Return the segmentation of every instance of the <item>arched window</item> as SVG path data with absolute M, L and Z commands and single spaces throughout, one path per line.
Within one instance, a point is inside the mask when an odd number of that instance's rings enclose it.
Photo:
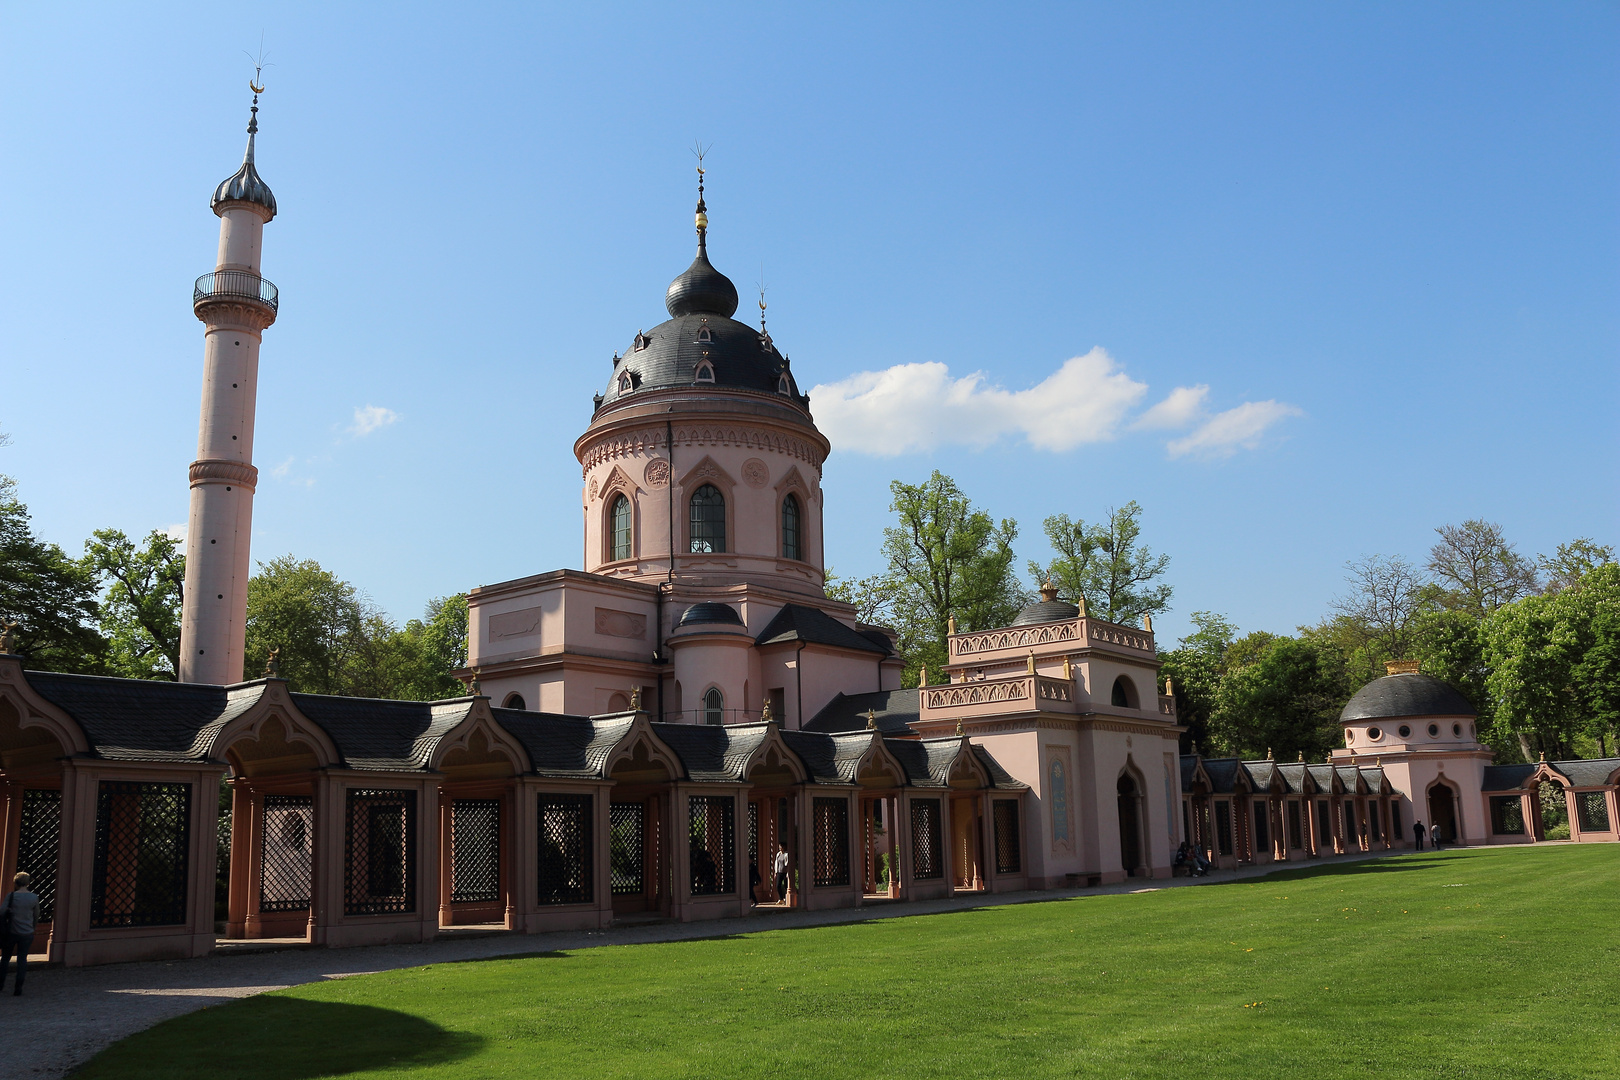
M 791 395 L 791 384 L 786 374 L 779 376 L 777 390 L 779 394 L 787 395 Z
M 800 504 L 795 494 L 789 493 L 783 501 L 781 513 L 782 547 L 783 557 L 798 560 L 803 559 L 801 537 L 801 521 Z
M 610 512 L 611 542 L 611 557 L 614 561 L 632 558 L 632 511 L 630 502 L 625 495 L 619 494 L 612 502 Z
M 697 365 L 694 378 L 694 382 L 705 383 L 715 383 L 715 375 L 713 366 L 708 360 L 703 360 Z
M 1129 708 L 1136 708 L 1134 688 L 1128 679 L 1124 676 L 1119 676 L 1115 681 L 1112 688 L 1111 703 L 1114 707 Z
M 725 499 L 721 492 L 712 484 L 705 484 L 694 493 L 689 504 L 689 525 L 690 553 L 718 553 L 726 551 L 726 528 Z
M 723 725 L 723 694 L 719 688 L 711 688 L 704 697 L 704 724 L 717 725 Z
M 518 693 L 509 693 L 502 704 L 504 708 L 516 710 L 525 710 L 526 706 L 525 699 Z

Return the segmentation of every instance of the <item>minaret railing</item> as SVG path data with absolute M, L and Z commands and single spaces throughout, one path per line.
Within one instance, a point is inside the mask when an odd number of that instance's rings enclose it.
M 228 300 L 246 301 L 261 304 L 273 311 L 278 310 L 279 294 L 276 286 L 253 271 L 233 270 L 221 270 L 203 274 L 197 279 L 194 286 L 193 302 L 195 307 L 209 301 Z

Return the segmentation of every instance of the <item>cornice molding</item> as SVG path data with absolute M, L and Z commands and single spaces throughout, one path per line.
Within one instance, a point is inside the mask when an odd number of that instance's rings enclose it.
M 250 464 L 234 461 L 215 459 L 205 459 L 192 462 L 189 472 L 191 486 L 209 482 L 229 482 L 245 488 L 251 492 L 255 490 L 258 476 L 258 469 Z

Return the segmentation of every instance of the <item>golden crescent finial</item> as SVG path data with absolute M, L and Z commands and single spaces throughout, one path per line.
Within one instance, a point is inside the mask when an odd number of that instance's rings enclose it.
M 259 85 L 255 85 L 251 79 L 250 82 L 250 89 L 256 94 L 262 94 L 264 91 L 264 87 Z

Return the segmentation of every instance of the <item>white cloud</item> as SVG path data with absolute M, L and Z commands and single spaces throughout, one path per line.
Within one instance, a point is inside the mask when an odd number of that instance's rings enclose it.
M 1021 434 L 1034 448 L 1058 451 L 1113 438 L 1124 419 L 1147 391 L 1147 386 L 1128 377 L 1106 351 L 1096 347 L 1087 354 L 1069 359 L 1055 372 L 1032 388 L 1012 392 L 989 382 L 981 371 L 953 379 L 947 366 L 937 362 L 902 364 L 877 372 L 861 372 L 834 383 L 812 387 L 811 396 L 818 426 L 837 446 L 885 457 L 952 444 L 985 447 L 1005 436 Z
M 170 524 L 165 530 L 165 536 L 169 539 L 183 546 L 187 537 L 188 529 L 188 523 Z
M 1204 415 L 1203 404 L 1209 392 L 1208 384 L 1200 384 L 1196 386 L 1175 388 L 1169 395 L 1142 414 L 1131 426 L 1137 429 L 1174 429 L 1187 427 Z
M 401 418 L 399 414 L 388 408 L 369 404 L 363 407 L 356 407 L 353 416 L 353 422 L 348 429 L 349 433 L 358 438 L 366 436 L 382 428 L 398 422 Z
M 295 459 L 294 457 L 288 457 L 287 459 L 269 470 L 271 476 L 278 479 L 285 479 L 289 474 Z
M 1212 416 L 1186 437 L 1168 442 L 1167 448 L 1171 457 L 1176 458 L 1188 455 L 1209 458 L 1224 458 L 1232 456 L 1238 449 L 1255 449 L 1270 426 L 1288 417 L 1304 415 L 1297 407 L 1272 400 L 1249 402 Z

